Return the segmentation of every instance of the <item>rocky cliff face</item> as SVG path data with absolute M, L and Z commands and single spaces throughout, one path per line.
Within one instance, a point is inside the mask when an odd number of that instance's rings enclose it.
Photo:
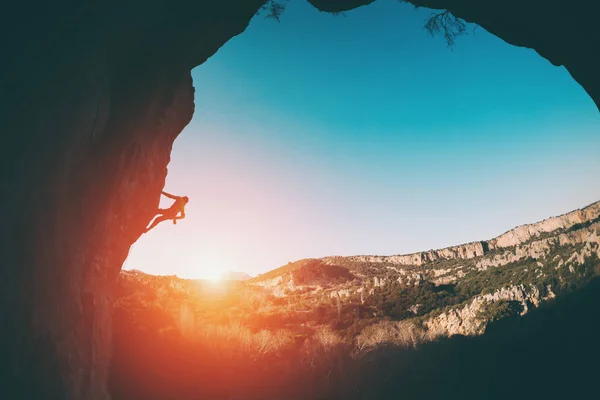
M 347 257 L 348 259 L 359 262 L 380 263 L 385 263 L 403 265 L 414 265 L 419 266 L 428 263 L 443 259 L 468 259 L 484 255 L 487 250 L 487 242 L 476 242 L 447 248 L 438 250 L 433 250 L 405 255 L 379 256 L 373 256 L 367 255 Z M 332 258 L 329 262 L 336 262 Z
M 450 337 L 454 335 L 472 336 L 484 333 L 487 324 L 492 321 L 480 314 L 486 305 L 502 301 L 513 301 L 519 303 L 522 308 L 521 315 L 525 315 L 529 310 L 529 303 L 536 307 L 543 301 L 554 297 L 553 292 L 549 288 L 549 295 L 545 296 L 541 296 L 539 290 L 534 286 L 526 286 L 522 284 L 508 287 L 504 287 L 491 294 L 477 296 L 464 307 L 447 311 L 440 314 L 440 315 L 425 321 L 428 339 L 432 340 L 439 337 Z
M 600 220 L 600 201 L 580 209 L 536 223 L 519 226 L 491 240 L 469 243 L 438 250 L 433 250 L 405 255 L 379 256 L 353 256 L 344 258 L 351 261 L 360 262 L 394 264 L 410 266 L 419 266 L 441 260 L 468 259 L 482 256 L 490 251 L 519 245 L 528 241 L 538 238 L 544 234 L 565 230 L 584 224 L 591 224 Z M 336 256 L 324 259 L 330 263 L 336 263 Z
M 2 264 L 0 280 L 1 352 L 0 371 L 2 392 L 12 399 L 107 399 L 106 385 L 111 349 L 110 299 L 112 287 L 131 245 L 138 239 L 157 208 L 167 172 L 172 142 L 191 119 L 194 109 L 191 69 L 217 51 L 229 38 L 242 32 L 262 2 L 241 2 L 234 8 L 220 2 L 163 1 L 95 2 L 78 5 L 62 1 L 47 7 L 40 2 L 20 7 L 2 24 L 5 54 L 0 73 L 1 103 L 0 116 L 2 179 L 2 207 L 7 213 L 0 230 Z
M 80 3 L 64 1 L 13 3 L 0 22 L 3 59 L 0 67 L 0 170 L 2 174 L 2 209 L 6 211 L 0 230 L 0 314 L 2 330 L 0 373 L 3 390 L 14 398 L 79 399 L 107 399 L 105 384 L 110 350 L 110 325 L 109 308 L 111 288 L 124 259 L 157 207 L 173 141 L 190 119 L 193 112 L 193 90 L 189 71 L 216 52 L 230 38 L 242 32 L 264 1 L 252 0 L 225 2 L 203 0 L 97 1 Z M 414 0 L 415 4 L 451 10 L 458 16 L 477 23 L 511 43 L 531 47 L 557 65 L 564 65 L 598 104 L 600 97 L 598 71 L 598 30 L 595 23 L 598 5 L 593 2 L 532 0 L 485 3 L 473 0 Z M 345 0 L 310 0 L 315 6 L 328 11 L 355 7 L 371 1 Z
M 576 225 L 581 224 L 590 223 L 594 221 L 600 220 L 600 201 L 580 209 L 559 216 L 553 217 L 537 223 L 523 225 L 513 229 L 489 241 L 488 248 L 500 248 L 514 246 L 546 233 L 561 229 L 569 229 Z

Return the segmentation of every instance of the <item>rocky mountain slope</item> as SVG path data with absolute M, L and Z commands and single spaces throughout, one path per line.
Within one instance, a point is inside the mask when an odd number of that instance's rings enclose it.
M 332 257 L 300 260 L 245 281 L 229 281 L 216 286 L 201 281 L 180 279 L 175 277 L 154 277 L 135 271 L 121 273 L 116 306 L 126 308 L 137 302 L 142 309 L 152 303 L 176 318 L 170 329 L 193 331 L 214 323 L 237 323 L 259 329 L 310 330 L 309 334 L 323 326 L 330 326 L 360 349 L 365 350 L 387 343 L 409 346 L 458 334 L 469 336 L 482 334 L 490 323 L 509 316 L 524 315 L 543 304 L 584 286 L 600 272 L 600 201 L 584 208 L 539 222 L 518 227 L 490 240 L 408 255 Z M 142 300 L 149 296 L 154 299 L 150 304 Z
M 472 335 L 484 332 L 487 323 L 495 318 L 489 312 L 501 313 L 516 309 L 521 316 L 544 302 L 570 290 L 597 273 L 600 256 L 600 201 L 586 207 L 536 223 L 519 226 L 493 239 L 407 255 L 332 257 L 304 260 L 292 263 L 252 279 L 247 283 L 269 289 L 276 297 L 311 291 L 305 300 L 309 302 L 315 298 L 315 293 L 350 303 L 389 305 L 394 302 L 392 293 L 427 284 L 440 300 L 423 304 L 418 302 L 419 297 L 415 295 L 414 304 L 397 305 L 396 312 L 407 317 L 411 314 L 420 318 L 427 337 L 450 336 L 455 334 Z
M 118 286 L 117 307 L 127 308 L 136 303 L 138 308 L 158 306 L 175 319 L 169 329 L 194 331 L 208 325 L 238 323 L 258 329 L 316 330 L 323 326 L 331 326 L 358 348 L 365 351 L 385 343 L 409 346 L 459 334 L 469 336 L 482 334 L 490 323 L 509 316 L 524 315 L 550 301 L 584 286 L 600 272 L 600 201 L 584 208 L 536 223 L 520 226 L 489 240 L 407 255 L 331 257 L 299 260 L 248 280 L 231 280 L 217 286 L 196 280 L 186 280 L 173 277 L 153 277 L 137 271 L 122 271 Z M 146 304 L 148 296 L 155 300 Z
M 166 276 L 154 276 L 135 271 L 122 271 L 116 290 L 114 343 L 116 349 L 112 367 L 111 388 L 115 400 L 204 398 L 223 399 L 396 399 L 400 392 L 406 398 L 482 398 L 510 398 L 528 399 L 543 392 L 546 399 L 562 398 L 569 393 L 584 396 L 594 385 L 579 380 L 591 376 L 600 349 L 593 337 L 598 322 L 596 302 L 600 297 L 600 202 L 570 213 L 516 228 L 492 240 L 404 256 L 358 256 L 300 260 L 246 281 L 223 281 L 219 283 Z M 549 376 L 557 377 L 552 389 L 539 382 Z M 504 390 L 508 379 L 518 388 L 514 393 Z

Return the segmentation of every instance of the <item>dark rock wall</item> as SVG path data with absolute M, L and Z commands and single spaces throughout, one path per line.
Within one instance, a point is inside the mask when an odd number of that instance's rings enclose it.
M 600 79 L 597 72 L 600 68 L 600 29 L 596 19 L 600 12 L 600 2 L 593 0 L 407 0 L 417 6 L 450 11 L 455 15 L 467 21 L 475 23 L 509 43 L 514 45 L 533 49 L 556 66 L 564 65 L 576 81 L 580 83 L 600 109 Z M 346 10 L 371 3 L 375 0 L 307 0 L 321 10 L 333 12 Z
M 137 240 L 157 208 L 173 141 L 189 121 L 193 112 L 193 90 L 189 71 L 215 53 L 230 38 L 242 32 L 263 1 L 259 0 L 212 1 L 204 0 L 99 0 L 83 2 L 60 0 L 49 2 L 14 2 L 0 13 L 0 143 L 1 207 L 4 213 L 0 231 L 0 392 L 5 399 L 107 399 L 105 385 L 110 356 L 110 319 L 109 308 L 111 288 L 131 245 Z M 597 14 L 597 2 L 580 0 L 558 1 L 527 1 L 423 0 L 425 6 L 448 8 L 460 16 L 477 23 L 513 44 L 532 47 L 556 64 L 564 64 L 598 104 L 598 29 L 592 20 Z M 310 0 L 321 9 L 351 8 L 370 1 L 342 1 Z
M 131 245 L 138 239 L 157 209 L 173 141 L 192 118 L 194 108 L 191 69 L 211 56 L 231 37 L 242 32 L 260 5 L 260 1 L 246 1 L 234 9 L 222 2 L 184 1 L 89 2 L 85 6 L 63 1 L 44 10 L 41 3 L 3 16 L 3 49 L 7 49 L 1 65 L 0 155 L 2 170 L 2 208 L 6 212 L 0 228 L 1 281 L 0 292 L 0 397 L 12 399 L 105 399 L 111 348 L 110 292 Z

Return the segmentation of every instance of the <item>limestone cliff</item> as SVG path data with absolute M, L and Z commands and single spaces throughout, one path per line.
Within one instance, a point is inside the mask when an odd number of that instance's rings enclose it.
M 61 0 L 50 2 L 15 2 L 0 17 L 0 41 L 4 53 L 0 71 L 0 131 L 1 208 L 6 212 L 0 230 L 0 324 L 3 328 L 0 352 L 0 380 L 10 398 L 81 399 L 107 399 L 105 384 L 110 353 L 110 326 L 109 305 L 112 285 L 132 244 L 137 240 L 157 207 L 173 141 L 193 115 L 193 90 L 189 70 L 205 61 L 232 37 L 242 32 L 264 1 L 260 0 L 211 1 L 205 0 L 142 0 L 76 2 Z M 599 31 L 595 20 L 600 5 L 592 1 L 531 1 L 413 0 L 415 4 L 437 8 L 445 8 L 516 45 L 530 47 L 557 65 L 564 65 L 599 105 Z M 310 0 L 319 9 L 331 11 L 356 7 L 371 1 L 349 0 Z
M 523 225 L 515 228 L 489 241 L 487 245 L 491 248 L 498 248 L 514 246 L 536 237 L 544 233 L 548 233 L 560 229 L 568 229 L 578 224 L 590 223 L 594 221 L 600 220 L 600 201 L 580 209 L 559 216 L 553 217 L 537 223 Z
M 491 240 L 469 243 L 437 250 L 433 250 L 406 255 L 376 256 L 365 255 L 359 256 L 343 257 L 348 260 L 359 262 L 380 263 L 419 266 L 440 260 L 469 259 L 482 256 L 492 250 L 515 246 L 539 237 L 544 234 L 572 228 L 582 224 L 591 224 L 600 220 L 600 201 L 580 209 L 536 223 L 519 226 Z M 324 259 L 330 263 L 336 263 L 336 257 L 331 257 Z

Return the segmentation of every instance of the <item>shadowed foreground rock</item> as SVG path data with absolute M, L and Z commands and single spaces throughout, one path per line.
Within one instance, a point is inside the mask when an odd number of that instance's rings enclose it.
M 261 5 L 261 0 L 212 1 L 200 0 L 148 0 L 70 2 L 63 0 L 51 2 L 14 2 L 0 17 L 0 36 L 3 60 L 0 66 L 0 159 L 3 220 L 0 230 L 0 324 L 2 328 L 0 354 L 0 386 L 11 399 L 105 399 L 110 349 L 110 299 L 112 286 L 131 245 L 138 239 L 158 204 L 173 141 L 190 120 L 194 109 L 190 70 L 215 53 L 230 38 L 242 32 Z M 599 7 L 596 1 L 572 0 L 530 1 L 414 0 L 421 5 L 448 9 L 514 44 L 531 47 L 557 65 L 564 65 L 599 105 L 599 30 L 595 21 Z M 359 6 L 370 1 L 310 1 L 319 8 L 331 11 Z

